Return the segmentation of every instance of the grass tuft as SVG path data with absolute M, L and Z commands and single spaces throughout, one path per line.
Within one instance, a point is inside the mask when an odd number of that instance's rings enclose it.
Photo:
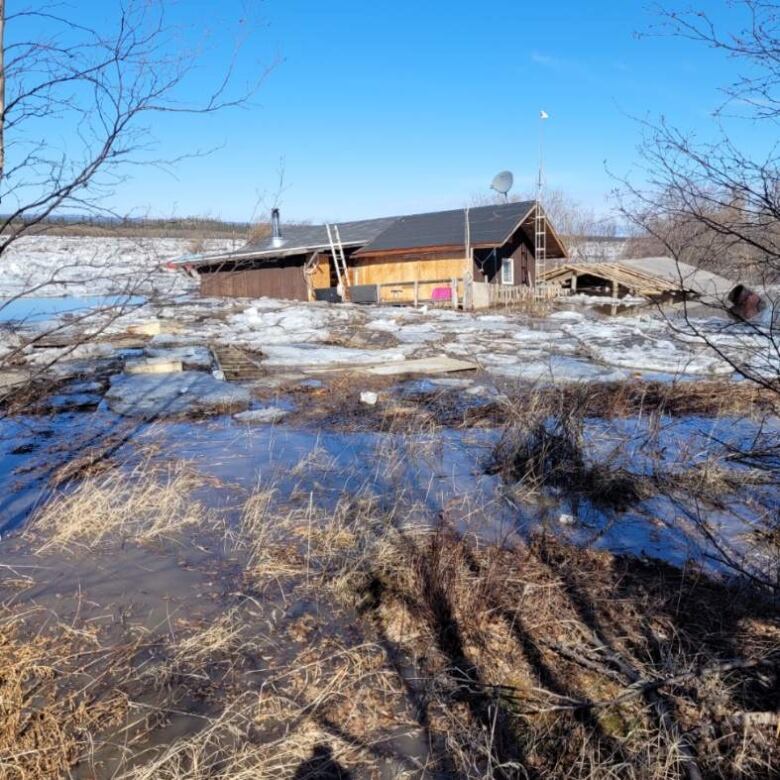
M 27 536 L 40 539 L 39 554 L 55 548 L 65 549 L 75 547 L 94 549 L 105 543 L 131 541 L 143 544 L 171 539 L 187 527 L 203 525 L 210 514 L 201 502 L 193 498 L 193 494 L 203 483 L 203 479 L 181 462 L 165 468 L 153 468 L 145 462 L 130 472 L 114 470 L 86 478 L 69 491 L 60 493 L 34 513 L 28 523 Z

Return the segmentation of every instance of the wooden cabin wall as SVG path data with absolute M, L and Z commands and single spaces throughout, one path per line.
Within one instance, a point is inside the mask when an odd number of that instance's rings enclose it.
M 310 295 L 309 300 L 314 300 L 313 290 L 318 289 L 327 288 L 331 286 L 331 275 L 330 254 L 320 254 L 315 270 L 309 275 Z
M 488 249 L 474 249 L 473 276 L 475 282 L 486 283 L 500 283 L 500 268 L 501 262 L 496 251 Z
M 516 247 L 511 253 L 514 263 L 514 282 L 515 286 L 532 286 L 534 283 L 534 273 L 535 269 L 534 258 L 534 250 L 523 242 Z
M 201 269 L 200 278 L 200 294 L 206 297 L 237 297 L 250 298 L 269 297 L 290 300 L 308 301 L 308 288 L 303 271 L 303 257 L 284 258 L 274 263 L 260 264 L 238 268 L 224 266 L 211 269 Z
M 388 254 L 367 258 L 356 257 L 352 259 L 351 280 L 353 284 L 368 285 L 373 284 L 390 286 L 380 287 L 380 302 L 414 302 L 414 285 L 409 283 L 418 282 L 418 301 L 430 301 L 434 287 L 444 286 L 452 279 L 461 279 L 470 268 L 470 262 L 462 255 L 454 258 L 452 251 L 445 252 Z M 459 296 L 463 295 L 462 282 L 459 286 Z
M 504 257 L 512 257 L 514 266 L 514 286 L 532 285 L 534 270 L 534 249 L 527 235 L 521 229 L 505 246 L 494 251 L 489 249 L 477 249 L 474 253 L 473 275 L 475 281 L 501 284 L 501 268 Z

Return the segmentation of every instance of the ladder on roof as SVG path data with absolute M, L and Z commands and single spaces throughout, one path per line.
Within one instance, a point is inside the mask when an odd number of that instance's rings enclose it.
M 538 294 L 540 294 L 544 281 L 544 277 L 546 273 L 546 257 L 547 231 L 546 216 L 541 208 L 539 201 L 537 201 L 535 211 L 534 222 L 535 244 L 535 270 L 534 283 Z
M 349 275 L 342 241 L 340 235 L 338 225 L 333 225 L 327 224 L 325 225 L 338 280 L 339 292 L 343 300 L 347 300 L 349 291 Z

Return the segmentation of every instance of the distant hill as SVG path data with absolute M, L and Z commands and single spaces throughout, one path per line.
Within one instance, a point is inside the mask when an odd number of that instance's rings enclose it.
M 246 239 L 249 235 L 252 225 L 240 222 L 228 222 L 216 219 L 195 217 L 160 219 L 132 218 L 134 219 L 92 218 L 62 216 L 54 218 L 48 218 L 35 225 L 30 226 L 29 231 L 31 235 L 45 234 L 50 235 L 108 237 L 161 237 L 198 239 L 213 238 L 225 238 Z

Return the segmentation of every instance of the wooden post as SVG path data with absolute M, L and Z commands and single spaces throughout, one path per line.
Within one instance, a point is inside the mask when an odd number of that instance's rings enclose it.
M 452 277 L 451 284 L 451 298 L 453 310 L 458 308 L 458 298 L 457 279 Z
M 463 306 L 464 310 L 474 310 L 473 283 L 473 275 L 468 271 L 464 276 L 463 283 L 464 287 Z
M 577 289 L 577 273 L 573 273 L 571 279 L 570 290 L 571 288 L 572 293 L 576 293 Z
M 419 304 L 419 280 L 415 278 L 414 285 L 414 305 L 416 309 Z

